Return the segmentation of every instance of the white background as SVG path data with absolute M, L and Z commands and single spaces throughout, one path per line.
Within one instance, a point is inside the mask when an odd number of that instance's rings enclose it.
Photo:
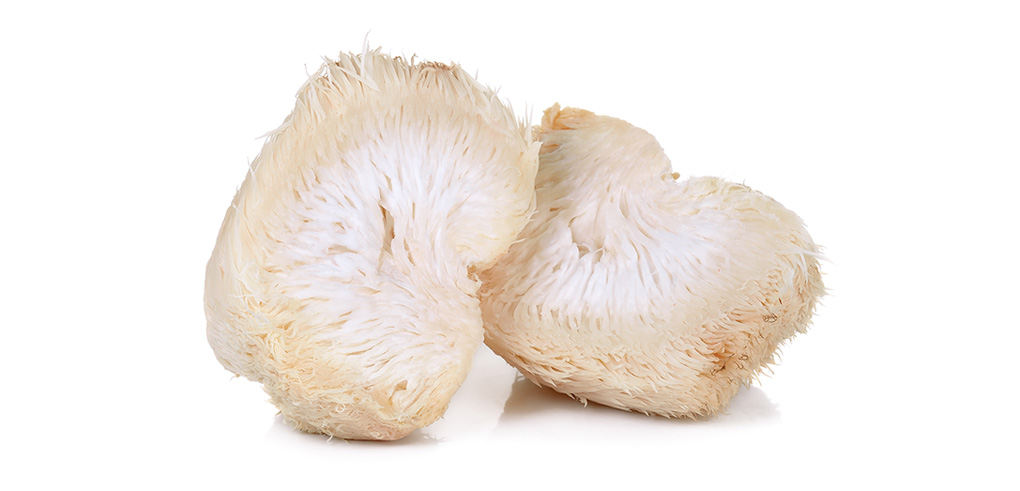
M 1017 180 L 1020 163 L 1020 12 L 1013 2 L 744 2 L 561 4 L 556 2 L 387 4 L 383 2 L 270 3 L 132 2 L 21 3 L 0 8 L 0 149 L 2 393 L 0 488 L 15 489 L 92 484 L 104 487 L 339 488 L 432 487 L 599 487 L 684 489 L 981 486 L 1016 489 L 1018 340 Z M 359 50 L 368 32 L 370 43 L 386 52 L 463 65 L 535 122 L 554 101 L 625 119 L 657 136 L 681 175 L 720 175 L 761 189 L 801 215 L 827 255 L 825 282 L 831 291 L 809 332 L 786 346 L 774 373 L 736 397 L 727 414 L 702 422 L 674 421 L 579 404 L 516 379 L 514 371 L 485 349 L 443 420 L 397 443 L 348 443 L 294 432 L 281 422 L 256 383 L 234 378 L 217 363 L 204 337 L 203 270 L 228 203 L 262 144 L 256 137 L 276 127 L 291 110 L 294 93 L 325 55 Z

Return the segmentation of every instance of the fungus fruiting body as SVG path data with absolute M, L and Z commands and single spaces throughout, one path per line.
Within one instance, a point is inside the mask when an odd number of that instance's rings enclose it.
M 483 275 L 482 301 L 486 344 L 532 381 L 580 399 L 619 408 L 672 417 L 693 417 L 717 412 L 771 361 L 781 342 L 806 329 L 822 291 L 817 249 L 799 218 L 776 201 L 745 186 L 710 177 L 693 177 L 680 182 L 653 136 L 623 121 L 557 105 L 547 110 L 537 137 L 543 141 L 537 178 L 537 213 L 507 254 Z
M 477 274 L 505 252 L 533 212 L 538 143 L 495 95 L 456 66 L 411 62 L 370 51 L 327 61 L 299 91 L 294 111 L 267 141 L 228 209 L 206 272 L 207 337 L 219 361 L 230 371 L 261 383 L 286 420 L 299 429 L 351 439 L 397 439 L 438 419 L 464 378 L 482 337 Z

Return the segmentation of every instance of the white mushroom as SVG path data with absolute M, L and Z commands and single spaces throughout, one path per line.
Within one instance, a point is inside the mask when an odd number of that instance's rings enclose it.
M 207 337 L 219 361 L 230 371 L 261 383 L 286 420 L 299 429 L 350 439 L 397 439 L 440 418 L 463 379 L 482 337 L 477 272 L 493 263 L 509 246 L 533 212 L 538 147 L 529 132 L 493 94 L 458 67 L 432 63 L 413 64 L 375 51 L 328 60 L 298 93 L 295 110 L 267 141 L 227 212 L 206 272 Z
M 717 412 L 770 362 L 779 344 L 806 328 L 822 290 L 817 249 L 798 217 L 772 199 L 745 186 L 706 176 L 680 182 L 653 136 L 625 122 L 576 109 L 560 109 L 558 105 L 546 111 L 538 137 L 543 141 L 537 180 L 538 211 L 508 254 L 483 275 L 482 303 L 487 345 L 532 381 L 585 401 L 671 417 L 693 417 Z

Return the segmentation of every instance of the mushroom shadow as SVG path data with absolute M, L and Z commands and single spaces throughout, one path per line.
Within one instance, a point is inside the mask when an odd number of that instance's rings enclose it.
M 750 386 L 741 389 L 730 402 L 726 409 L 708 420 L 715 423 L 722 424 L 770 422 L 781 420 L 781 414 L 777 406 L 760 387 Z

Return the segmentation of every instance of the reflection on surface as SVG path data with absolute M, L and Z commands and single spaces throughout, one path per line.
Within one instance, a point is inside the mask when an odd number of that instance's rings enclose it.
M 678 423 L 719 424 L 728 424 L 771 421 L 778 420 L 780 416 L 778 408 L 767 396 L 761 388 L 754 386 L 742 389 L 737 393 L 725 411 L 713 417 L 699 420 L 679 419 L 670 420 L 666 418 L 649 416 L 639 413 L 624 411 L 593 403 L 585 405 L 570 397 L 550 389 L 538 386 L 522 377 L 518 376 L 506 401 L 500 423 L 513 423 L 519 420 L 528 420 L 534 417 L 565 417 L 575 421 L 579 416 L 594 416 L 624 419 L 647 419 Z
M 609 408 L 593 404 L 586 408 L 582 403 L 566 395 L 547 388 L 541 387 L 526 379 L 522 376 L 518 375 L 512 386 L 510 394 L 504 406 L 501 422 L 512 422 L 519 419 L 527 419 L 538 413 L 560 413 L 583 410 L 601 411 Z
M 294 430 L 277 414 L 266 435 L 266 440 L 283 445 L 354 445 L 359 447 L 428 446 L 448 442 L 453 443 L 477 439 L 504 438 L 567 439 L 612 437 L 622 441 L 635 441 L 662 435 L 663 431 L 678 431 L 688 436 L 698 433 L 717 436 L 719 427 L 734 427 L 747 424 L 761 425 L 780 421 L 780 411 L 762 389 L 757 386 L 743 389 L 736 395 L 725 411 L 713 417 L 698 420 L 672 419 L 621 410 L 593 403 L 584 405 L 566 395 L 533 384 L 483 346 L 476 355 L 473 368 L 442 418 L 435 423 L 394 442 L 377 442 L 349 441 Z M 711 433 L 701 433 L 712 427 Z
M 724 423 L 751 422 L 778 421 L 781 417 L 777 405 L 771 401 L 763 390 L 756 386 L 740 390 L 731 401 L 727 409 L 721 414 L 716 416 L 713 420 Z
M 463 440 L 467 438 L 485 437 L 495 428 L 511 390 L 517 371 L 486 347 L 482 345 L 475 355 L 471 369 L 464 382 L 453 397 L 448 408 L 440 420 L 415 433 L 425 433 L 444 441 Z

